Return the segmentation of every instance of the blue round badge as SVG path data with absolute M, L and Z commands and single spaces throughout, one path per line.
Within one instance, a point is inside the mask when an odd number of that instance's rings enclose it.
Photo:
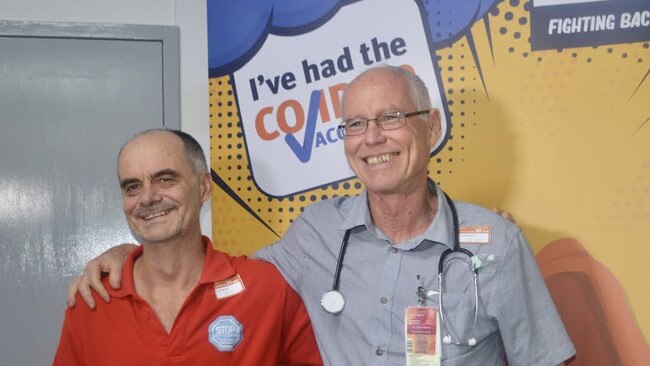
M 243 327 L 239 321 L 234 316 L 228 315 L 224 315 L 216 318 L 210 325 L 208 329 L 208 336 L 210 343 L 222 352 L 231 352 L 236 348 L 243 338 Z

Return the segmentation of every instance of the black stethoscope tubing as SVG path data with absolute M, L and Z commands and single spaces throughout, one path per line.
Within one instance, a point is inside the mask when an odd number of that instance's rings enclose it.
M 454 243 L 453 248 L 448 248 L 441 254 L 438 265 L 439 299 L 439 309 L 440 321 L 442 328 L 441 330 L 445 333 L 442 338 L 442 342 L 446 344 L 454 344 L 460 346 L 475 346 L 477 342 L 474 336 L 476 329 L 478 317 L 478 269 L 472 268 L 471 264 L 465 261 L 473 275 L 474 288 L 474 311 L 472 324 L 470 328 L 469 333 L 465 340 L 458 340 L 452 336 L 447 326 L 444 313 L 443 304 L 444 291 L 443 288 L 443 276 L 445 268 L 444 264 L 460 258 L 454 257 L 446 261 L 446 257 L 454 252 L 466 255 L 471 259 L 474 256 L 472 252 L 460 246 L 460 235 L 459 222 L 455 206 L 447 194 L 443 192 L 450 208 L 452 215 L 454 239 Z
M 443 338 L 443 342 L 448 344 L 452 343 L 463 346 L 474 346 L 476 342 L 474 335 L 477 323 L 478 307 L 478 284 L 477 269 L 473 269 L 469 263 L 468 265 L 473 274 L 474 282 L 475 311 L 471 329 L 468 337 L 466 341 L 459 341 L 452 337 L 447 327 L 443 309 L 443 285 L 442 276 L 446 267 L 444 266 L 447 256 L 455 252 L 466 255 L 471 258 L 474 253 L 460 246 L 459 222 L 455 205 L 447 194 L 443 192 L 444 195 L 452 214 L 453 230 L 454 237 L 453 248 L 448 248 L 441 254 L 438 265 L 439 293 L 440 320 L 443 330 L 446 334 Z M 340 278 L 342 268 L 350 234 L 352 229 L 347 229 L 344 235 L 337 260 L 336 268 L 333 282 L 332 289 L 323 294 L 321 304 L 324 310 L 332 314 L 337 314 L 341 312 L 345 305 L 345 299 L 339 290 Z M 459 258 L 452 258 L 448 261 L 452 261 Z
M 454 204 L 448 195 L 443 192 L 444 195 L 452 214 L 453 229 L 454 239 L 453 248 L 448 248 L 441 254 L 438 265 L 438 274 L 442 273 L 446 257 L 450 254 L 454 252 L 462 253 L 470 257 L 474 256 L 470 251 L 460 246 L 459 223 L 456 209 Z M 348 244 L 349 237 L 352 229 L 347 229 L 344 234 L 337 260 L 336 268 L 331 291 L 338 291 L 339 289 L 340 277 L 345 254 Z
M 345 232 L 340 249 L 337 261 L 336 269 L 334 278 L 332 286 L 332 290 L 338 291 L 339 289 L 340 276 L 343 262 L 347 247 L 349 237 L 351 233 L 351 229 L 347 229 Z
M 446 257 L 450 254 L 456 252 L 465 254 L 471 258 L 473 255 L 473 253 L 466 249 L 460 246 L 460 242 L 459 223 L 457 213 L 455 206 L 450 198 L 447 194 L 443 192 L 449 207 L 452 214 L 453 230 L 453 234 L 454 239 L 453 248 L 448 248 L 441 254 L 438 265 L 438 274 L 442 273 Z

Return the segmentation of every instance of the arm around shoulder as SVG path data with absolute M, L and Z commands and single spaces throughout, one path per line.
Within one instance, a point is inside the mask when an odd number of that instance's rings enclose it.
M 271 263 L 275 266 L 292 288 L 299 290 L 305 264 L 305 257 L 306 245 L 316 241 L 311 237 L 313 230 L 311 225 L 300 215 L 289 228 L 282 238 L 275 243 L 261 249 L 253 255 L 254 258 L 263 260 Z
M 99 256 L 93 259 L 87 263 L 81 275 L 73 280 L 69 286 L 67 293 L 67 301 L 68 307 L 73 308 L 76 304 L 76 296 L 78 292 L 89 308 L 94 309 L 96 305 L 95 301 L 92 295 L 92 291 L 95 290 L 105 302 L 110 302 L 110 296 L 101 281 L 102 273 L 108 273 L 111 287 L 119 289 L 121 285 L 121 275 L 124 262 L 127 257 L 138 245 L 132 244 L 121 244 L 107 250 Z

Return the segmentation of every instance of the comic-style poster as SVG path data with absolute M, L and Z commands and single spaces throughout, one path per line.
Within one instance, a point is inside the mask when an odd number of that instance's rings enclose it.
M 278 239 L 308 204 L 336 196 L 357 194 L 363 188 L 346 164 L 339 131 L 341 93 L 347 82 L 371 66 L 386 64 L 408 67 L 427 83 L 433 105 L 441 110 L 444 135 L 432 153 L 429 173 L 453 198 L 511 212 L 529 240 L 552 291 L 568 292 L 572 284 L 581 288 L 579 298 L 566 297 L 574 302 L 594 303 L 593 299 L 616 299 L 597 309 L 605 327 L 617 322 L 629 324 L 625 329 L 642 347 L 650 331 L 650 297 L 639 273 L 645 268 L 650 234 L 650 5 L 648 1 L 586 1 L 582 0 L 488 1 L 363 0 L 251 1 L 207 0 L 210 103 L 211 163 L 213 182 L 213 237 L 216 246 L 233 254 L 249 253 Z M 593 282 L 578 284 L 580 276 L 595 275 Z M 622 313 L 609 320 L 612 308 Z M 617 331 L 607 328 L 614 339 Z

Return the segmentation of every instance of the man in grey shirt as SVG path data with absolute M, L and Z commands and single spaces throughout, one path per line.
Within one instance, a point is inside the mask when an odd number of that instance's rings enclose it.
M 427 88 L 418 77 L 400 68 L 382 66 L 365 71 L 350 84 L 343 95 L 342 107 L 345 154 L 352 169 L 367 189 L 358 196 L 331 199 L 311 205 L 295 221 L 280 241 L 259 251 L 255 256 L 275 264 L 288 282 L 301 296 L 307 308 L 325 364 L 338 366 L 351 365 L 404 365 L 406 361 L 405 312 L 409 306 L 437 307 L 446 320 L 440 336 L 453 342 L 441 346 L 442 365 L 503 365 L 506 357 L 510 366 L 549 366 L 559 364 L 573 355 L 575 351 L 553 304 L 527 242 L 516 226 L 489 210 L 466 203 L 448 201 L 440 188 L 427 177 L 430 151 L 441 135 L 439 110 L 431 108 Z M 341 265 L 339 291 L 345 298 L 345 304 L 334 302 L 337 314 L 326 312 L 321 305 L 322 295 L 332 289 L 344 236 L 348 236 L 347 245 Z M 117 268 L 123 254 L 114 253 L 111 259 L 96 259 L 85 272 L 93 275 L 75 282 L 83 281 L 82 292 L 89 293 L 88 286 L 97 287 L 100 268 Z M 455 238 L 459 238 L 460 246 L 470 251 L 478 273 L 478 286 L 469 267 L 470 255 L 453 252 L 443 262 L 443 306 L 440 310 L 438 274 L 442 251 L 454 248 Z M 453 211 L 457 213 L 460 235 L 454 235 Z

